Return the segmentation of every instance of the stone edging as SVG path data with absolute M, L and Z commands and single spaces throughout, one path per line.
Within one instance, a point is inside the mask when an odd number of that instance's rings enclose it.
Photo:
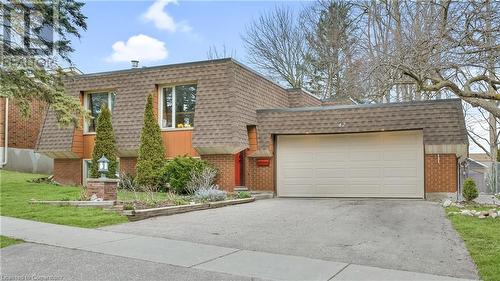
M 32 201 L 28 201 L 32 204 L 45 204 L 49 205 L 66 206 L 88 207 L 113 207 L 115 203 L 114 201 L 46 201 L 30 200 Z
M 255 198 L 251 198 L 237 199 L 229 200 L 214 202 L 175 206 L 155 208 L 150 209 L 132 210 L 124 210 L 123 214 L 127 216 L 130 221 L 135 221 L 157 216 L 164 216 L 182 213 L 188 212 L 222 207 L 232 205 L 247 203 L 255 201 Z

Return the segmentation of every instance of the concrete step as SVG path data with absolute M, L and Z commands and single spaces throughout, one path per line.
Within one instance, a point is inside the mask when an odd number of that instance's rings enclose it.
M 247 187 L 243 186 L 236 186 L 234 189 L 235 192 L 245 191 L 249 191 L 249 189 Z
M 252 191 L 251 193 L 253 197 L 257 200 L 267 199 L 271 199 L 274 198 L 274 193 L 272 192 L 266 192 L 256 191 Z

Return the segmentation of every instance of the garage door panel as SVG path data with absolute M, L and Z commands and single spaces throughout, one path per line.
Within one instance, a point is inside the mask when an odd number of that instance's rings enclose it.
M 325 179 L 330 179 L 334 178 L 336 179 L 341 178 L 345 178 L 347 175 L 348 171 L 345 167 L 341 167 L 339 168 L 319 168 L 315 169 L 315 176 L 318 182 L 319 181 Z
M 348 176 L 352 178 L 357 178 L 364 179 L 366 178 L 372 180 L 372 179 L 380 177 L 381 171 L 383 169 L 376 167 L 368 167 L 364 168 L 351 168 L 349 171 Z
M 282 162 L 287 164 L 296 162 L 300 163 L 305 162 L 312 162 L 314 159 L 313 154 L 314 156 L 314 152 L 310 151 L 299 151 L 295 149 L 293 150 L 296 151 L 292 154 L 288 154 L 283 156 L 282 160 L 284 161 Z
M 421 131 L 410 131 L 406 132 L 393 132 L 327 135 L 277 136 L 277 186 L 278 196 L 317 197 L 390 197 L 423 198 L 423 140 Z
M 286 168 L 283 173 L 284 177 L 289 179 L 298 178 L 312 178 L 314 174 L 314 169 L 310 168 Z
M 340 163 L 344 162 L 348 156 L 349 155 L 345 152 L 324 152 L 320 153 L 314 153 L 313 159 L 317 162 L 326 163 L 332 163 L 330 164 Z
M 416 160 L 417 158 L 417 153 L 413 149 L 407 148 L 407 150 L 397 150 L 385 151 L 384 150 L 382 159 L 385 160 L 391 161 L 392 160 L 399 160 L 397 161 L 406 160 Z M 386 148 L 389 149 L 391 148 Z
M 385 179 L 398 178 L 405 178 L 405 180 L 408 180 L 408 178 L 416 178 L 418 175 L 418 170 L 413 167 L 390 167 L 388 168 L 383 168 L 383 174 Z
M 354 161 L 380 161 L 382 158 L 382 151 L 372 151 L 374 150 L 368 151 L 359 150 L 357 151 L 351 151 L 349 155 L 349 160 Z

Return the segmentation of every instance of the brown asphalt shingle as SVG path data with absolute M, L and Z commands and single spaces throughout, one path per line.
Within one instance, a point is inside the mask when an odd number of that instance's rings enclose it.
M 385 104 L 319 107 L 286 109 L 282 110 L 277 109 L 257 110 L 258 122 L 259 150 L 266 151 L 271 135 L 282 134 L 310 134 L 371 132 L 419 129 L 423 129 L 424 144 L 468 144 L 462 106 L 460 99 L 444 100 L 418 102 Z

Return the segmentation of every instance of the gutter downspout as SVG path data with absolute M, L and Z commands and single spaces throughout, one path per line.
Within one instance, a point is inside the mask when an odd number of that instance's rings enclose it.
M 8 152 L 8 104 L 9 100 L 8 98 L 4 98 L 6 99 L 5 104 L 5 117 L 4 122 L 5 120 L 4 137 L 4 148 L 3 161 L 4 162 L 0 163 L 0 169 L 4 167 L 7 163 L 8 157 L 7 158 Z

